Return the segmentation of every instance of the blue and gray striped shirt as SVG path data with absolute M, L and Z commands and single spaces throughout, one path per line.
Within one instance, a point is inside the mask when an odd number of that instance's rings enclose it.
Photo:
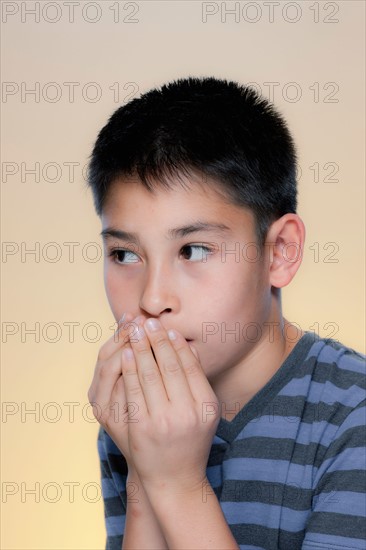
M 212 445 L 207 466 L 207 477 L 211 485 L 202 495 L 209 500 L 215 492 L 227 522 L 241 550 L 325 550 L 366 549 L 366 457 L 365 356 L 331 339 L 323 339 L 310 332 L 306 332 L 272 378 L 238 413 L 230 422 L 221 417 Z M 126 516 L 126 489 L 127 465 L 120 451 L 106 432 L 100 427 L 98 438 L 98 449 L 101 466 L 101 476 L 107 536 L 106 550 L 121 550 Z

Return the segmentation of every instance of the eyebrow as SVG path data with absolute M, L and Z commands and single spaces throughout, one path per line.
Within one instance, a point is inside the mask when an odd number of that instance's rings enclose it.
M 167 237 L 170 239 L 175 239 L 182 238 L 190 234 L 198 232 L 215 232 L 218 234 L 224 235 L 231 232 L 230 228 L 224 224 L 198 220 L 193 223 L 176 228 L 172 228 L 167 231 Z M 111 227 L 108 227 L 99 232 L 103 239 L 107 239 L 109 237 L 113 237 L 122 240 L 139 243 L 139 238 L 137 234 L 132 232 L 128 232 Z

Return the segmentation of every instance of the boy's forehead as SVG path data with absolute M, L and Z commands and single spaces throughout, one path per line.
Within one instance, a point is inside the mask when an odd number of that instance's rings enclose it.
M 182 197 L 186 196 L 192 199 L 195 197 L 200 198 L 204 197 L 208 199 L 219 198 L 224 202 L 228 202 L 228 199 L 222 187 L 213 180 L 195 175 L 187 176 L 172 177 L 168 180 L 160 181 L 156 179 L 149 178 L 149 190 L 137 176 L 122 177 L 115 179 L 111 184 L 108 191 L 108 197 L 123 195 L 134 193 L 146 194 L 146 196 L 155 200 L 164 195 L 168 197 L 173 198 L 178 195 Z
M 213 181 L 193 178 L 181 180 L 173 179 L 169 181 L 169 187 L 164 186 L 161 182 L 154 182 L 152 188 L 148 189 L 137 177 L 117 178 L 110 186 L 105 203 L 105 208 L 106 212 L 112 205 L 126 204 L 126 201 L 143 201 L 157 206 L 161 203 L 186 203 L 192 206 L 196 204 L 202 205 L 203 204 L 207 207 L 211 206 L 215 208 L 220 207 L 232 210 L 243 211 L 243 207 L 239 207 L 229 200 L 223 189 Z
M 173 180 L 168 189 L 161 184 L 156 185 L 150 190 L 145 187 L 139 179 L 130 177 L 117 179 L 111 184 L 102 214 L 102 221 L 104 226 L 115 225 L 125 222 L 139 216 L 154 218 L 161 222 L 168 220 L 171 227 L 173 219 L 177 226 L 182 224 L 177 222 L 198 220 L 210 223 L 222 223 L 234 230 L 240 227 L 253 230 L 254 218 L 253 213 L 246 207 L 233 204 L 218 185 L 210 181 L 200 181 L 194 180 L 181 182 Z

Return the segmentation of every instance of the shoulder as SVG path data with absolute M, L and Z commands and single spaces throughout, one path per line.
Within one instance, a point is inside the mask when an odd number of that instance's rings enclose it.
M 364 428 L 365 412 L 365 356 L 353 349 L 335 340 L 319 338 L 309 351 L 307 360 L 314 361 L 313 382 L 309 398 L 313 399 L 317 394 L 319 413 L 315 422 L 311 425 L 313 432 L 319 435 L 314 462 L 313 481 L 312 513 L 309 518 L 303 548 L 364 548 L 364 531 L 365 495 L 364 476 L 366 433 Z
M 360 453 L 365 444 L 365 436 L 364 425 L 366 402 L 366 377 L 365 372 L 366 356 L 353 349 L 333 339 L 317 338 L 309 350 L 305 363 L 309 365 L 310 382 L 308 389 L 307 401 L 312 409 L 312 419 L 317 423 L 315 428 L 321 435 L 320 439 L 324 446 L 324 459 L 336 456 L 345 452 L 347 448 L 353 448 L 352 453 Z
M 343 424 L 361 424 L 366 398 L 365 356 L 357 351 L 342 343 L 329 338 L 321 338 L 312 332 L 306 332 L 292 352 L 285 366 L 284 381 L 275 399 L 280 402 L 285 414 L 292 414 L 307 424 L 312 425 L 312 432 L 316 429 L 325 436 L 323 428 L 328 423 L 332 427 L 326 432 L 329 436 L 329 430 L 333 433 Z
M 278 394 L 281 398 L 285 395 L 293 398 L 302 396 L 302 400 L 309 405 L 339 403 L 347 407 L 354 407 L 366 399 L 366 356 L 338 341 L 330 338 L 322 338 L 311 332 L 305 332 L 292 351 L 281 368 L 276 377 L 281 388 Z
M 366 398 L 366 368 L 366 356 L 338 341 L 327 338 L 314 337 L 314 341 L 309 350 L 304 361 L 313 383 L 318 389 L 318 391 L 323 393 L 322 397 L 327 397 L 327 401 L 332 402 L 337 401 L 339 398 L 344 405 L 354 407 Z
M 365 375 L 365 364 L 366 356 L 350 347 L 334 339 L 328 338 L 321 338 L 315 335 L 313 344 L 310 348 L 308 353 L 307 358 L 314 357 L 320 362 L 335 365 L 342 369 Z

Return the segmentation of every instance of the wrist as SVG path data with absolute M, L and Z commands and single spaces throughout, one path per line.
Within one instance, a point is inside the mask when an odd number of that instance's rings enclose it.
M 189 491 L 176 492 L 176 487 L 170 491 L 167 483 L 163 491 L 151 486 L 147 487 L 147 493 L 156 518 L 161 527 L 168 548 L 181 548 L 210 549 L 224 548 L 232 550 L 240 550 L 229 527 L 217 497 L 207 478 L 201 481 L 200 486 L 191 487 Z M 183 517 L 185 521 L 181 522 Z
M 214 493 L 207 477 L 206 476 L 199 481 L 195 480 L 194 482 L 180 482 L 176 480 L 157 480 L 145 482 L 143 484 L 144 489 L 149 499 L 152 503 L 158 500 L 165 503 L 174 502 L 178 499 L 183 499 L 189 501 L 190 499 L 207 498 L 207 493 Z

